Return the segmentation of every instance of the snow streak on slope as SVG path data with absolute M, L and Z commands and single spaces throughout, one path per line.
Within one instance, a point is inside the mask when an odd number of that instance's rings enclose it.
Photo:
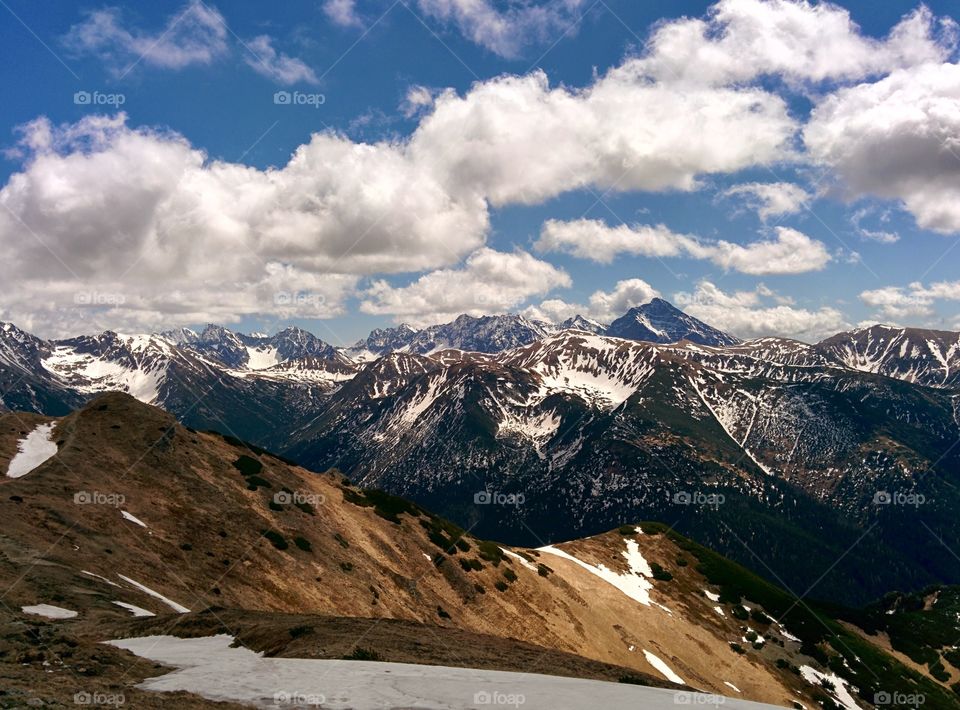
M 763 463 L 747 448 L 746 444 L 748 439 L 759 408 L 757 398 L 742 390 L 738 390 L 736 394 L 749 401 L 752 412 L 747 430 L 740 440 L 734 435 L 733 428 L 736 422 L 745 420 L 741 411 L 736 412 L 736 401 L 730 399 L 724 400 L 717 406 L 712 406 L 701 388 L 708 383 L 698 377 L 692 377 L 688 380 L 705 406 L 728 435 L 760 469 L 770 476 L 772 473 L 771 469 Z
M 658 657 L 649 651 L 643 650 L 644 654 L 647 661 L 663 675 L 666 679 L 678 684 L 683 684 L 686 682 L 679 676 L 663 661 Z
M 144 522 L 130 513 L 124 510 L 120 510 L 121 514 L 123 518 L 131 522 L 144 528 L 148 527 Z
M 156 615 L 154 613 L 135 605 L 115 600 L 112 603 L 130 611 L 134 617 L 152 617 Z
M 145 593 L 161 601 L 178 613 L 190 613 L 189 609 L 173 601 L 159 593 L 140 583 L 119 573 L 118 577 Z
M 12 478 L 21 477 L 29 473 L 58 452 L 57 444 L 51 440 L 54 422 L 39 425 L 24 438 L 18 442 L 18 452 L 9 463 L 6 475 Z
M 622 574 L 608 568 L 604 564 L 592 565 L 582 561 L 563 550 L 551 545 L 538 548 L 542 552 L 546 552 L 568 560 L 583 568 L 617 588 L 627 596 L 644 605 L 648 606 L 652 604 L 649 593 L 653 586 L 649 580 L 653 575 L 651 568 L 640 552 L 638 543 L 633 540 L 626 540 L 627 550 L 621 553 L 629 564 L 629 571 Z

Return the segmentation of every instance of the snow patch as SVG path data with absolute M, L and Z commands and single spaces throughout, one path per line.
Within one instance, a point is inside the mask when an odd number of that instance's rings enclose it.
M 10 462 L 6 476 L 13 478 L 21 477 L 29 473 L 56 454 L 58 450 L 55 442 L 50 441 L 55 424 L 54 422 L 39 425 L 24 438 L 18 442 L 18 451 Z
M 114 582 L 98 574 L 90 572 L 86 570 L 81 570 L 81 574 L 83 574 L 100 580 L 112 586 L 117 587 L 121 586 Z
M 76 617 L 78 612 L 57 606 L 46 604 L 37 604 L 39 605 L 24 606 L 20 608 L 25 613 L 42 616 L 51 619 L 67 619 Z
M 856 702 L 847 686 L 847 681 L 833 673 L 827 674 L 821 672 L 809 666 L 801 666 L 800 669 L 801 676 L 810 684 L 819 687 L 823 687 L 821 682 L 825 680 L 832 686 L 833 690 L 831 694 L 838 703 L 846 710 L 863 710 Z
M 136 369 L 87 354 L 77 352 L 70 346 L 61 345 L 54 348 L 50 356 L 41 361 L 41 365 L 51 373 L 68 382 L 79 392 L 92 393 L 114 390 L 124 391 L 145 403 L 153 403 L 159 398 L 159 387 L 166 375 L 166 362 L 141 363 Z M 126 344 L 133 352 L 143 355 L 148 344 L 156 346 L 163 352 L 168 349 L 161 339 L 144 336 L 127 336 Z
M 114 640 L 106 643 L 179 670 L 145 680 L 139 688 L 161 692 L 189 691 L 214 701 L 231 701 L 261 708 L 277 707 L 278 697 L 291 706 L 321 705 L 332 710 L 410 707 L 455 710 L 487 703 L 485 698 L 522 697 L 524 710 L 552 710 L 563 707 L 643 708 L 647 710 L 676 710 L 676 690 L 537 674 L 410 664 L 322 659 L 268 658 L 241 647 L 231 648 L 234 639 L 227 634 L 204 638 L 176 638 L 169 636 L 154 636 Z M 774 706 L 729 699 L 723 705 L 728 710 L 760 710 Z
M 247 370 L 262 370 L 270 368 L 280 364 L 280 360 L 277 348 L 273 346 L 264 346 L 256 347 L 246 346 L 248 358 L 246 366 Z
M 513 435 L 527 439 L 537 444 L 546 442 L 555 434 L 561 423 L 561 418 L 552 411 L 542 413 L 538 415 L 520 416 L 504 410 L 498 426 L 497 438 Z

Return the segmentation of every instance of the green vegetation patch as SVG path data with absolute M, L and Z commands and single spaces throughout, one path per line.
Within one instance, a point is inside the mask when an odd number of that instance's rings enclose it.
M 653 573 L 653 579 L 661 581 L 670 581 L 674 578 L 672 574 L 656 562 L 651 562 L 650 566 Z
M 478 541 L 479 556 L 486 561 L 490 562 L 497 567 L 504 558 L 504 553 L 497 543 L 489 541 Z
M 426 513 L 414 503 L 403 498 L 378 489 L 364 489 L 359 491 L 346 487 L 341 487 L 345 501 L 363 507 L 372 507 L 377 515 L 397 525 L 401 524 L 400 514 L 405 513 L 414 517 L 418 517 Z
M 263 465 L 259 460 L 246 455 L 242 455 L 232 463 L 233 467 L 237 469 L 243 476 L 250 476 L 258 474 L 262 471 Z
M 261 532 L 262 536 L 269 540 L 274 547 L 279 550 L 286 550 L 289 546 L 284 537 L 278 532 L 274 530 L 268 529 Z

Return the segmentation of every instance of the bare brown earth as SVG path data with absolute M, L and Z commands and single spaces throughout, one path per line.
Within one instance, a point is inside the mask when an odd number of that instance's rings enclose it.
M 29 691 L 60 702 L 94 683 L 135 695 L 137 707 L 152 707 L 150 698 L 131 686 L 163 669 L 96 642 L 127 635 L 216 633 L 225 629 L 251 648 L 277 655 L 336 658 L 359 647 L 391 660 L 614 679 L 629 673 L 634 681 L 670 685 L 643 653 L 654 653 L 690 686 L 711 693 L 736 694 L 726 683 L 736 686 L 742 698 L 792 707 L 795 700 L 812 707 L 811 687 L 775 660 L 816 665 L 772 625 L 763 648 L 736 654 L 729 644 L 742 642 L 747 623 L 717 612 L 703 591 L 710 587 L 669 538 L 628 529 L 558 546 L 585 562 L 627 574 L 626 540 L 636 540 L 645 559 L 671 571 L 672 580 L 653 580 L 652 605 L 643 605 L 573 562 L 536 550 L 520 550 L 534 570 L 466 533 L 456 547 L 457 530 L 413 505 L 398 513 L 390 502 L 378 508 L 335 472 L 316 474 L 214 434 L 187 430 L 166 413 L 121 394 L 107 394 L 57 423 L 58 454 L 21 479 L 0 478 L 0 594 L 4 634 L 0 651 L 0 685 L 20 703 Z M 0 472 L 22 436 L 47 418 L 10 414 L 0 418 Z M 49 621 L 20 613 L 21 605 L 52 604 L 80 612 L 75 620 Z M 143 584 L 196 613 L 178 614 L 119 575 Z M 158 614 L 137 620 L 113 601 L 124 601 Z M 253 475 L 234 466 L 243 455 L 263 468 Z M 185 698 L 180 707 L 202 707 L 204 700 Z M 137 517 L 146 527 L 122 518 L 121 509 Z

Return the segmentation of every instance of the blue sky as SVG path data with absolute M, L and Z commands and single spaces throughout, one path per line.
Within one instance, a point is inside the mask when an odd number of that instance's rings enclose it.
M 241 329 L 269 331 L 296 322 L 335 344 L 352 342 L 374 327 L 405 321 L 420 325 L 449 319 L 458 312 L 515 311 L 558 320 L 578 311 L 605 320 L 657 293 L 738 336 L 778 334 L 809 340 L 871 320 L 960 330 L 960 260 L 960 78 L 950 2 L 892 2 L 813 6 L 788 0 L 724 0 L 720 3 L 554 0 L 526 3 L 422 0 L 115 4 L 5 0 L 0 5 L 0 133 L 6 156 L 0 164 L 0 240 L 7 255 L 0 317 L 47 336 L 109 329 L 152 330 L 213 320 Z

